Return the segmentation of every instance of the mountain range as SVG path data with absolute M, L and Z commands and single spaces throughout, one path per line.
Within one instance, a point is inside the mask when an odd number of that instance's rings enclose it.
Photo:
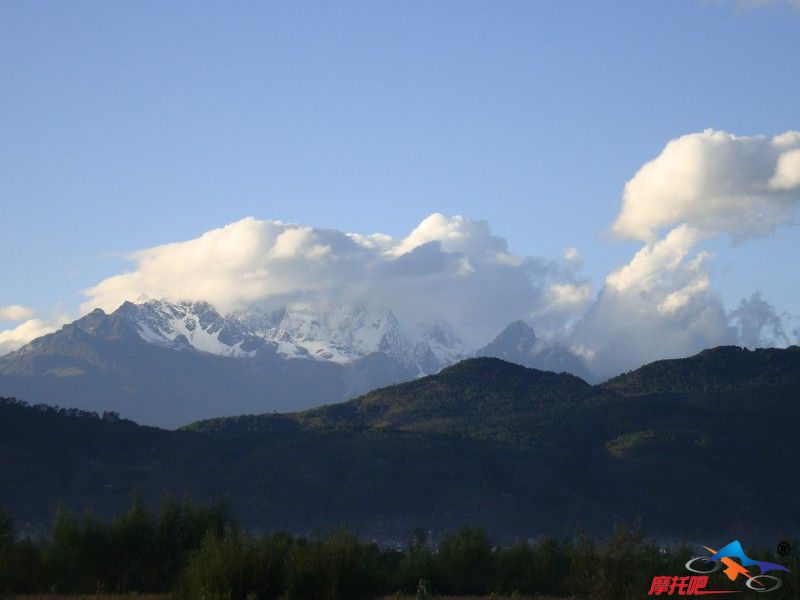
M 573 375 L 531 369 L 494 358 L 469 358 L 434 374 L 369 392 L 350 401 L 287 414 L 255 414 L 198 421 L 174 431 L 142 426 L 109 413 L 101 417 L 76 410 L 29 406 L 10 400 L 0 402 L 0 506 L 9 511 L 26 532 L 44 528 L 57 505 L 109 515 L 119 511 L 136 491 L 150 504 L 166 494 L 203 501 L 226 498 L 239 522 L 254 530 L 285 529 L 303 534 L 342 524 L 369 538 L 387 541 L 407 539 L 415 526 L 442 532 L 466 523 L 484 526 L 497 541 L 564 533 L 565 527 L 579 527 L 592 535 L 608 532 L 614 523 L 641 520 L 646 533 L 664 538 L 703 541 L 738 539 L 770 544 L 800 531 L 800 403 L 800 346 L 783 349 L 712 348 L 690 358 L 655 362 L 595 386 Z
M 51 334 L 38 338 L 16 351 L 0 357 L 0 394 L 44 403 L 101 412 L 114 411 L 143 424 L 174 428 L 195 420 L 233 414 L 294 411 L 345 400 L 380 387 L 431 374 L 470 356 L 494 356 L 527 366 L 590 377 L 582 359 L 563 346 L 539 341 L 530 326 L 519 320 L 511 324 L 490 344 L 477 350 L 467 348 L 451 325 L 444 321 L 420 324 L 401 324 L 391 311 L 370 309 L 361 305 L 341 302 L 295 303 L 270 311 L 252 310 L 222 314 L 209 303 L 147 300 L 137 303 L 126 302 L 109 315 L 98 309 Z

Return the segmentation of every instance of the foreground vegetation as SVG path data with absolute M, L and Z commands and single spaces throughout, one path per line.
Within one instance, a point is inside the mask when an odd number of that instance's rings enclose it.
M 207 507 L 167 500 L 155 516 L 136 500 L 128 511 L 107 523 L 88 515 L 79 519 L 61 509 L 56 516 L 48 539 L 16 539 L 12 521 L 0 512 L 0 593 L 39 594 L 168 593 L 177 599 L 310 600 L 358 600 L 385 596 L 431 598 L 433 594 L 459 596 L 503 595 L 515 597 L 541 595 L 589 598 L 638 598 L 647 593 L 654 575 L 685 574 L 684 564 L 693 554 L 687 546 L 666 551 L 646 542 L 639 528 L 617 527 L 605 540 L 595 543 L 578 533 L 561 540 L 547 538 L 506 547 L 494 547 L 481 529 L 466 527 L 442 539 L 434 549 L 419 529 L 404 550 L 382 549 L 364 541 L 342 529 L 308 539 L 277 532 L 256 536 L 235 527 L 221 504 Z M 800 566 L 794 557 L 782 589 L 770 598 L 795 597 Z

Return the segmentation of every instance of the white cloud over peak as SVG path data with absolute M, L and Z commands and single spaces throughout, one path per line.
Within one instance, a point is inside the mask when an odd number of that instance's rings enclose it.
M 674 235 L 640 250 L 628 264 L 609 276 L 604 287 L 587 313 L 574 327 L 570 346 L 582 348 L 592 370 L 598 375 L 609 376 L 658 359 L 688 356 L 708 347 L 738 343 L 737 333 L 719 297 L 714 293 L 705 267 L 706 253 L 690 254 L 684 237 Z
M 180 300 L 206 300 L 226 311 L 257 305 L 267 306 L 319 297 L 343 299 L 388 308 L 397 313 L 402 324 L 444 319 L 452 323 L 468 344 L 483 345 L 515 318 L 526 318 L 545 331 L 585 307 L 592 295 L 591 285 L 575 276 L 575 266 L 564 260 L 551 261 L 509 253 L 506 240 L 491 233 L 488 223 L 459 216 L 448 217 L 436 212 L 425 219 L 406 236 L 396 239 L 384 234 L 358 234 L 248 218 L 205 233 L 194 239 L 141 250 L 129 255 L 135 266 L 131 271 L 107 278 L 85 292 L 88 299 L 82 306 L 83 312 L 98 307 L 111 312 L 125 300 L 136 300 L 142 296 Z
M 800 132 L 791 131 L 775 136 L 738 136 L 710 129 L 671 140 L 657 157 L 643 165 L 624 186 L 621 207 L 611 229 L 619 237 L 640 240 L 642 244 L 629 261 L 606 276 L 599 294 L 579 272 L 585 260 L 574 246 L 567 247 L 562 258 L 550 260 L 513 253 L 504 238 L 493 233 L 486 221 L 432 213 L 404 236 L 344 232 L 249 217 L 187 240 L 136 251 L 130 255 L 131 270 L 107 278 L 85 291 L 84 313 L 98 307 L 112 312 L 124 301 L 143 297 L 208 301 L 225 311 L 319 300 L 341 300 L 394 311 L 403 327 L 414 329 L 441 319 L 450 322 L 468 347 L 482 347 L 514 319 L 526 319 L 542 338 L 557 338 L 583 357 L 597 376 L 609 376 L 657 359 L 690 355 L 702 349 L 723 344 L 767 345 L 788 343 L 787 320 L 756 292 L 729 313 L 715 291 L 707 266 L 712 256 L 701 248 L 704 242 L 722 236 L 738 241 L 769 234 L 778 227 L 795 224 L 800 203 Z M 0 313 L 30 320 L 0 334 L 0 353 L 54 327 L 53 323 L 38 319 L 22 306 L 1 307 Z
M 545 312 L 552 312 L 558 314 L 573 314 L 586 308 L 591 300 L 593 289 L 590 283 L 553 283 L 545 290 L 545 297 L 547 301 L 545 308 Z

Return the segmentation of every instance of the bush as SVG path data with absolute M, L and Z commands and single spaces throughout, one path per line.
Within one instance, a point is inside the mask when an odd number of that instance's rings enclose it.
M 287 577 L 287 600 L 358 600 L 372 598 L 382 590 L 378 577 L 381 564 L 378 548 L 371 544 L 363 544 L 354 536 L 343 530 L 335 530 L 325 538 L 295 544 L 290 554 Z
M 416 532 L 406 552 L 380 549 L 341 529 L 307 541 L 279 533 L 257 537 L 241 532 L 228 520 L 222 507 L 197 508 L 193 504 L 165 501 L 157 518 L 150 515 L 140 503 L 109 523 L 87 515 L 80 521 L 62 509 L 57 513 L 49 541 L 15 540 L 13 522 L 0 512 L 0 595 L 52 592 L 80 594 L 174 592 L 179 599 L 194 600 L 366 600 L 398 591 L 422 600 L 437 594 L 534 596 L 543 595 L 604 600 L 638 598 L 646 593 L 654 575 L 685 573 L 684 564 L 695 552 L 684 546 L 667 551 L 646 542 L 640 527 L 619 526 L 598 545 L 579 533 L 563 541 L 544 538 L 535 543 L 495 548 L 481 529 L 466 527 L 442 540 L 438 552 L 430 548 L 421 532 Z M 792 573 L 781 574 L 784 586 L 770 597 L 775 600 L 798 597 L 800 586 L 800 552 L 782 558 L 752 549 L 751 557 L 785 565 Z M 742 590 L 725 581 L 718 581 L 719 589 Z
M 286 555 L 286 545 L 277 538 L 266 537 L 260 540 L 232 530 L 221 536 L 212 530 L 206 535 L 199 550 L 193 553 L 178 593 L 179 597 L 194 600 L 271 600 L 279 597 L 283 593 Z
M 498 548 L 495 552 L 495 574 L 493 592 L 499 595 L 510 595 L 514 593 L 531 594 L 536 590 L 538 581 L 534 572 L 534 556 L 532 548 L 527 543 L 522 543 L 506 548 Z
M 491 587 L 493 570 L 492 550 L 490 542 L 484 531 L 480 528 L 462 527 L 457 533 L 442 540 L 439 550 L 438 561 L 440 568 L 441 591 L 455 594 L 478 595 L 487 593 Z

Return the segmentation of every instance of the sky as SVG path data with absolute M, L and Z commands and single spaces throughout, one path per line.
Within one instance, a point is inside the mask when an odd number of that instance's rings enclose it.
M 779 319 L 786 339 L 760 331 L 751 341 L 793 343 L 800 297 L 794 151 L 776 136 L 800 129 L 800 5 L 791 1 L 614 1 L 604 2 L 455 2 L 205 3 L 3 2 L 0 12 L 0 353 L 91 309 L 136 294 L 185 293 L 192 276 L 217 289 L 236 287 L 243 273 L 209 261 L 191 268 L 166 256 L 171 279 L 159 271 L 153 248 L 200 239 L 228 225 L 258 241 L 231 260 L 254 271 L 274 269 L 272 221 L 300 224 L 296 247 L 329 247 L 334 263 L 351 254 L 344 241 L 313 242 L 323 232 L 386 234 L 392 241 L 366 252 L 348 274 L 326 266 L 326 278 L 354 285 L 388 261 L 418 248 L 408 238 L 438 242 L 456 270 L 477 272 L 475 287 L 412 284 L 420 298 L 447 300 L 510 275 L 512 287 L 539 276 L 535 288 L 500 302 L 502 317 L 517 315 L 591 355 L 602 351 L 622 328 L 598 333 L 599 322 L 625 321 L 633 306 L 611 298 L 618 272 L 646 250 L 659 276 L 629 293 L 650 304 L 634 308 L 643 317 L 684 296 L 708 297 L 698 313 L 669 322 L 676 355 L 713 342 L 745 342 L 740 309 Z M 233 306 L 307 288 L 320 271 L 297 263 L 304 276 L 289 283 L 266 277 L 250 298 L 220 294 L 216 301 Z M 670 180 L 676 163 L 683 186 L 639 175 L 653 159 Z M 518 262 L 515 276 L 494 270 L 497 251 Z M 407 279 L 375 278 L 364 293 L 376 294 Z M 673 259 L 659 262 L 651 250 L 659 247 Z M 661 334 L 644 327 L 643 346 Z M 733 180 L 745 194 L 724 189 Z M 473 318 L 464 310 L 450 320 Z

